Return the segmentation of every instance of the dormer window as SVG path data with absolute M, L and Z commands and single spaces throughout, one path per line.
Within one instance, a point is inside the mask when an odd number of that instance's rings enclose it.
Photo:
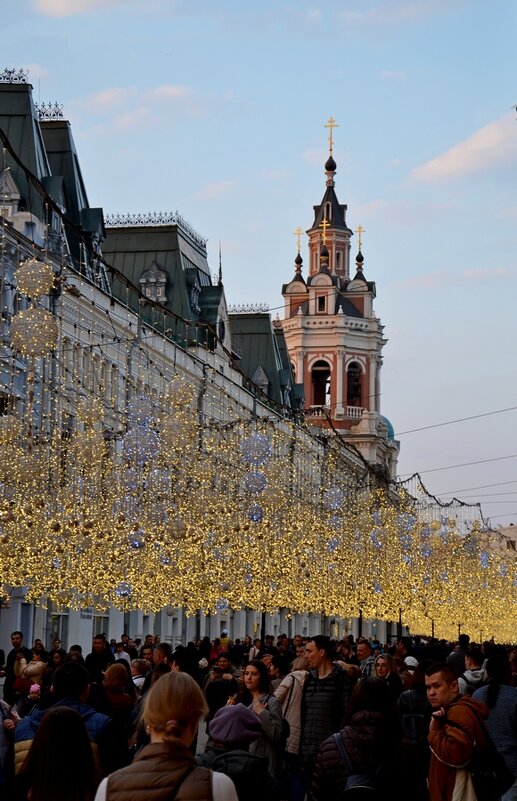
M 165 290 L 166 284 L 166 272 L 160 269 L 157 263 L 153 261 L 149 268 L 142 272 L 139 282 L 141 290 L 145 297 L 153 301 L 161 303 L 165 303 L 167 299 Z

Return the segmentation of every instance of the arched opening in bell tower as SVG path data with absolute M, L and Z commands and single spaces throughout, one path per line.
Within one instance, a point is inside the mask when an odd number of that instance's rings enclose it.
M 325 361 L 319 360 L 314 363 L 311 370 L 312 388 L 312 405 L 317 406 L 330 406 L 331 369 L 329 364 Z
M 359 407 L 363 407 L 362 398 L 362 388 L 361 384 L 362 368 L 357 362 L 352 362 L 348 365 L 347 372 L 347 406 Z

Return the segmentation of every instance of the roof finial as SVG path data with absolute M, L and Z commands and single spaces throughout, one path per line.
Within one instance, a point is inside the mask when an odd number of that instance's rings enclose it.
M 328 121 L 324 125 L 324 127 L 329 128 L 329 153 L 332 157 L 333 147 L 333 129 L 340 126 L 335 122 L 334 117 L 330 116 Z
M 222 287 L 222 268 L 221 247 L 221 243 L 219 240 L 219 264 L 218 281 L 218 285 Z
M 303 231 L 299 225 L 296 230 L 293 233 L 293 235 L 297 236 L 297 249 L 298 255 L 301 251 L 301 236 L 303 233 Z
M 360 223 L 356 229 L 356 232 L 358 236 L 358 251 L 361 252 L 362 248 L 362 235 L 365 231 L 365 230 Z
M 322 243 L 324 247 L 326 245 L 327 229 L 330 225 L 330 223 L 326 220 L 325 216 L 322 222 L 321 222 L 319 227 L 323 227 L 322 238 Z

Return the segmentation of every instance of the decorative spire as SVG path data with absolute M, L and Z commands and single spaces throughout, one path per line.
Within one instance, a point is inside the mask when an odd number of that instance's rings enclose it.
M 303 280 L 302 275 L 301 276 L 303 262 L 302 255 L 301 257 L 299 250 L 298 253 L 294 260 L 295 264 L 295 275 L 294 280 Z
M 365 231 L 365 229 L 359 224 L 355 231 L 357 233 L 358 237 L 358 250 L 359 254 L 361 253 L 362 245 L 362 235 Z
M 332 157 L 333 149 L 333 129 L 339 126 L 331 116 L 328 121 L 323 127 L 329 128 L 329 151 L 330 157 Z
M 293 233 L 297 238 L 297 251 L 299 255 L 301 251 L 301 236 L 303 232 L 303 231 L 299 225 L 298 227 Z
M 327 248 L 326 247 L 327 228 L 330 227 L 330 223 L 326 219 L 325 216 L 322 222 L 321 222 L 319 227 L 322 227 L 323 229 L 322 235 L 321 239 L 323 247 Z
M 222 287 L 222 268 L 221 247 L 221 243 L 219 240 L 219 262 L 218 281 L 218 285 Z

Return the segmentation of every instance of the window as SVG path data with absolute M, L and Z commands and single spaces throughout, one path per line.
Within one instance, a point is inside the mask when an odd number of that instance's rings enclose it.
M 326 296 L 322 295 L 317 297 L 317 311 L 318 313 L 325 312 L 325 297 Z
M 362 371 L 360 365 L 355 362 L 351 362 L 348 367 L 347 372 L 347 405 L 349 406 L 362 407 L 361 379 Z
M 331 372 L 329 364 L 323 360 L 319 360 L 314 363 L 311 374 L 312 378 L 312 404 L 315 406 L 330 406 L 330 390 Z
M 166 284 L 166 272 L 160 269 L 157 263 L 153 261 L 149 268 L 143 271 L 139 280 L 140 286 L 143 294 L 151 300 L 156 302 L 165 303 L 167 299 L 165 290 Z

